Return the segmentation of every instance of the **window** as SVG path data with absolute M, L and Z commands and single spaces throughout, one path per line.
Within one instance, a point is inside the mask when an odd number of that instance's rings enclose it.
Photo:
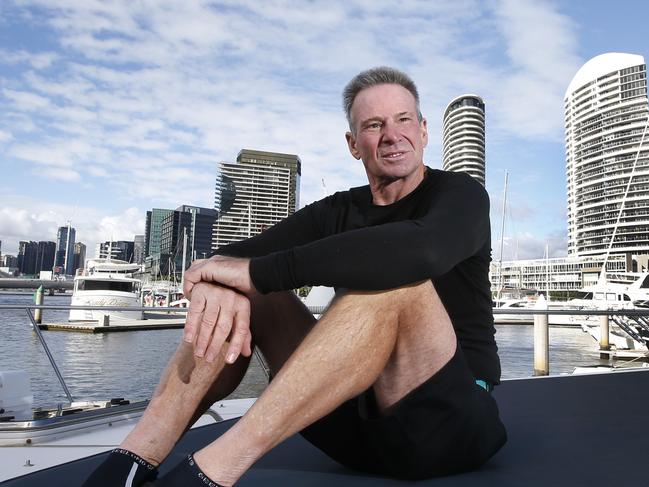
M 78 290 L 93 291 L 100 291 L 104 290 L 109 291 L 130 292 L 134 292 L 133 286 L 132 282 L 104 280 L 80 280 L 78 286 Z

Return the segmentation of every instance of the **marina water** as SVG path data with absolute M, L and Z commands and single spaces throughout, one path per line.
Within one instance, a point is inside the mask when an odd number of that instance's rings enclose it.
M 125 398 L 133 401 L 150 397 L 164 368 L 180 341 L 182 329 L 141 331 L 96 334 L 43 331 L 44 337 L 75 400 Z M 26 369 L 30 374 L 35 406 L 48 406 L 67 401 L 63 391 L 24 310 L 2 310 L 0 316 L 0 370 Z M 579 328 L 550 328 L 550 371 L 551 375 L 571 373 L 576 366 L 595 365 L 607 362 L 600 360 L 596 342 Z M 533 371 L 533 327 L 528 325 L 497 325 L 497 337 L 504 379 L 530 377 Z M 249 370 L 241 385 L 230 398 L 257 397 L 267 384 L 265 373 L 254 356 Z M 31 294 L 1 294 L 0 304 L 28 305 L 34 302 Z M 68 310 L 43 310 L 43 322 L 67 322 Z M 45 296 L 45 305 L 70 305 L 70 295 Z

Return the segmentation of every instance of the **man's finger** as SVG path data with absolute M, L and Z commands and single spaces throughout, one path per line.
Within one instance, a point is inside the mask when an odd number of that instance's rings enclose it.
M 206 356 L 206 360 L 211 363 L 216 359 L 229 335 L 232 328 L 232 322 L 233 318 L 229 307 L 222 307 L 217 320 L 216 323 Z
M 218 302 L 213 299 L 207 299 L 200 323 L 200 328 L 195 347 L 195 355 L 199 357 L 203 357 L 208 346 L 211 342 L 213 338 L 212 336 L 220 314 L 220 307 Z
M 184 331 L 184 342 L 193 343 L 199 329 L 206 302 L 204 295 L 198 293 L 194 300 L 190 301 L 189 309 L 187 313 Z
M 241 353 L 249 334 L 249 330 L 246 323 L 245 327 L 242 323 L 235 322 L 233 329 L 230 336 L 231 338 L 226 357 L 226 363 L 233 364 Z
M 243 345 L 241 353 L 248 358 L 252 353 L 252 335 L 250 331 L 250 304 L 247 299 L 244 304 L 237 312 L 235 316 L 234 327 L 244 327 L 248 332 Z
M 244 346 L 242 350 L 242 355 L 249 357 L 252 355 L 252 334 L 248 333 L 247 337 L 244 343 Z

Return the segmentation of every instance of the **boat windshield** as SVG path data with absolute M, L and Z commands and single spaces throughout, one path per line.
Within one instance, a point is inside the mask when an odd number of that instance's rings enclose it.
M 591 292 L 577 291 L 575 291 L 575 298 L 577 299 L 592 300 L 593 298 L 593 296 Z
M 126 292 L 136 292 L 134 282 L 103 280 L 91 280 L 85 279 L 79 281 L 77 289 L 80 291 L 89 291 L 104 290 Z

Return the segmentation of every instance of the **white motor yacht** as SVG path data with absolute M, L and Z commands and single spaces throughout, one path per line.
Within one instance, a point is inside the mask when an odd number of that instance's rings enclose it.
M 110 258 L 98 258 L 88 260 L 86 267 L 81 274 L 75 277 L 71 306 L 105 306 L 128 307 L 140 307 L 140 293 L 141 281 L 133 276 L 140 270 L 140 265 Z M 111 319 L 143 319 L 143 311 L 116 311 L 72 309 L 69 315 L 69 321 L 101 321 L 106 314 Z

